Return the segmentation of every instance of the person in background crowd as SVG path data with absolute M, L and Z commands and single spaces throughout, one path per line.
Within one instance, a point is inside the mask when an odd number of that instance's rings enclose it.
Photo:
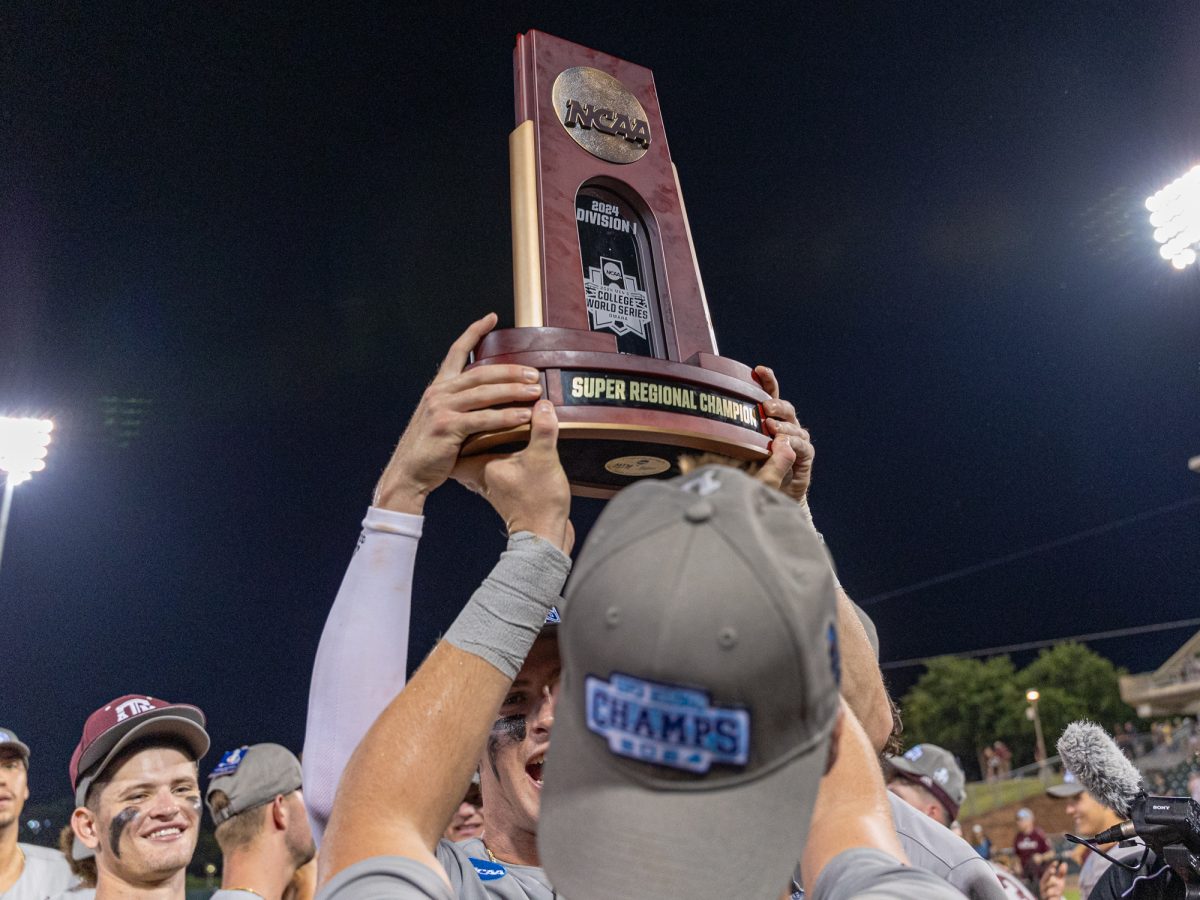
M 263 743 L 226 752 L 210 775 L 205 800 L 215 826 L 215 835 L 223 856 L 221 889 L 213 895 L 217 900 L 282 900 L 296 873 L 315 856 L 316 850 L 303 800 L 301 764 L 291 752 L 277 744 Z
M 1019 861 L 1021 878 L 1031 890 L 1036 891 L 1046 863 L 1054 858 L 1054 853 L 1042 829 L 1036 825 L 1033 812 L 1029 809 L 1024 807 L 1018 810 L 1016 817 L 1018 830 L 1013 839 L 1013 849 Z
M 484 829 L 482 798 L 480 793 L 478 772 L 476 773 L 458 809 L 443 834 L 444 839 L 454 842 L 469 840 L 473 838 L 482 838 Z
M 1065 811 L 1073 819 L 1074 834 L 1089 837 L 1123 821 L 1122 817 L 1109 808 L 1100 804 L 1069 771 L 1064 773 L 1064 783 L 1047 788 L 1046 793 L 1053 798 L 1065 800 Z M 1087 900 L 1111 862 L 1083 845 L 1075 845 L 1070 857 L 1080 866 L 1079 879 L 1079 900 Z M 1099 845 L 1104 852 L 1118 859 L 1141 856 L 1142 846 L 1122 848 L 1115 842 Z M 1058 881 L 1057 877 L 1052 884 L 1043 879 L 1042 900 L 1056 900 L 1062 895 L 1056 891 Z M 1061 867 L 1061 863 L 1051 866 L 1057 872 Z
M 78 882 L 64 892 L 54 896 L 53 900 L 92 900 L 95 894 L 96 880 L 96 869 L 94 856 L 83 847 L 83 854 L 78 851 L 72 828 L 68 822 L 60 831 L 58 846 Z
M 993 750 L 995 758 L 998 762 L 998 777 L 1004 779 L 1011 777 L 1012 763 L 1012 753 L 1004 741 L 997 739 L 993 744 Z
M 198 779 L 198 762 L 209 748 L 203 713 L 195 706 L 168 703 L 145 695 L 124 695 L 91 713 L 68 767 L 77 805 L 70 823 L 80 844 L 94 852 L 97 872 L 96 900 L 129 900 L 138 896 L 160 900 L 184 900 L 186 871 L 198 839 L 202 803 Z
M 29 796 L 28 781 L 30 750 L 10 729 L 0 727 L 0 894 L 6 900 L 40 900 L 67 890 L 75 881 L 64 858 L 55 850 L 18 842 L 22 811 Z
M 992 842 L 980 824 L 974 824 L 972 828 L 971 844 L 983 859 L 991 861 L 991 854 Z

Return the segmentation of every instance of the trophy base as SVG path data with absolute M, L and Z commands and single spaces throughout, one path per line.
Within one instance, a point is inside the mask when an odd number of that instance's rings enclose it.
M 553 328 L 520 328 L 490 333 L 477 350 L 475 365 L 519 363 L 541 371 L 544 396 L 554 404 L 560 423 L 559 454 L 575 495 L 604 499 L 640 478 L 669 478 L 679 474 L 678 459 L 682 453 L 714 453 L 740 460 L 760 460 L 768 457 L 770 440 L 763 430 L 761 404 L 770 398 L 753 379 L 750 368 L 731 360 L 702 353 L 688 363 L 616 353 L 612 335 Z M 529 427 L 472 436 L 463 446 L 463 456 L 517 451 L 527 443 Z

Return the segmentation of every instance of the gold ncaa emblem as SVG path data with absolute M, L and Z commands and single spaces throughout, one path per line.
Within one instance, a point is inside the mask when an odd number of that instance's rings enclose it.
M 611 163 L 625 164 L 637 161 L 647 152 L 651 139 L 646 113 L 638 99 L 615 78 L 597 69 L 588 67 L 572 67 L 561 72 L 553 84 L 552 99 L 560 122 L 575 141 L 592 155 Z
M 670 468 L 670 463 L 666 460 L 658 457 L 648 456 L 626 456 L 609 460 L 605 465 L 605 469 L 611 473 L 633 478 L 639 478 L 659 474 Z

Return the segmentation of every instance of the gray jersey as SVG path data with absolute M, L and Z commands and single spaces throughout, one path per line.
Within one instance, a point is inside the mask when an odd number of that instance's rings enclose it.
M 1079 888 L 1080 900 L 1087 900 L 1092 891 L 1111 864 L 1107 859 L 1090 850 L 1081 867 L 1079 875 Z M 1119 844 L 1105 850 L 1108 855 L 1118 860 L 1124 860 L 1131 857 L 1131 862 L 1135 862 L 1145 848 L 1143 844 L 1139 843 L 1129 847 L 1121 847 Z
M 61 893 L 75 884 L 77 880 L 71 872 L 64 855 L 59 850 L 22 843 L 17 844 L 24 857 L 24 867 L 21 875 L 9 890 L 2 895 L 5 900 L 43 900 Z
M 241 889 L 229 889 L 221 888 L 212 894 L 209 900 L 262 900 L 261 896 L 252 891 Z
M 896 900 L 900 898 L 919 898 L 923 900 L 961 900 L 962 894 L 945 881 L 924 870 L 905 866 L 889 855 L 875 849 L 857 848 L 841 853 L 829 862 L 819 876 L 811 900 Z
M 314 900 L 378 900 L 383 897 L 389 900 L 454 900 L 454 895 L 439 876 L 429 867 L 414 860 L 402 857 L 386 856 L 371 858 L 352 865 L 341 872 L 319 891 Z
M 436 849 L 436 856 L 447 872 L 456 897 L 466 900 L 563 900 L 553 890 L 543 870 L 539 868 L 491 861 L 483 842 L 477 838 L 457 843 L 441 840 Z
M 85 887 L 78 883 L 77 885 L 60 894 L 52 896 L 49 900 L 94 900 L 96 892 L 96 888 L 92 887 Z
M 1007 894 L 995 875 L 991 866 L 964 840 L 936 821 L 920 812 L 895 795 L 888 793 L 896 830 L 904 850 L 913 866 L 931 873 L 944 880 L 973 900 L 1006 900 Z

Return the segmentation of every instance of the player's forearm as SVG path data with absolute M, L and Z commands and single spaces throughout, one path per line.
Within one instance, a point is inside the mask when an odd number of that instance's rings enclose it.
M 353 751 L 381 712 L 405 685 L 413 571 L 423 519 L 371 507 L 363 524 L 364 530 L 326 622 L 316 656 L 310 691 L 303 758 L 305 798 L 316 839 L 319 843 L 333 806 L 337 784 Z
M 878 662 L 865 630 L 845 592 L 838 587 L 838 630 L 842 669 L 841 689 L 843 696 L 859 721 L 876 753 L 881 752 L 892 730 L 893 723 L 891 710 Z
M 323 847 L 322 882 L 347 866 L 373 855 L 416 855 L 432 849 L 464 793 L 505 693 L 562 589 L 571 561 L 547 542 L 525 533 L 511 537 L 508 549 L 405 689 L 387 706 L 354 753 L 341 781 Z
M 843 703 L 843 719 L 835 764 L 821 781 L 809 832 L 802 854 L 801 865 L 806 890 L 811 893 L 824 867 L 840 853 L 853 848 L 872 848 L 880 850 L 905 864 L 907 860 L 896 834 L 875 750 L 847 704 Z
M 879 666 L 877 652 L 868 637 L 863 623 L 835 574 L 837 594 L 839 648 L 842 668 L 841 693 L 858 719 L 877 753 L 882 751 L 893 728 L 892 710 Z M 810 504 L 806 498 L 798 504 L 802 514 L 824 545 L 824 539 L 816 529 Z

